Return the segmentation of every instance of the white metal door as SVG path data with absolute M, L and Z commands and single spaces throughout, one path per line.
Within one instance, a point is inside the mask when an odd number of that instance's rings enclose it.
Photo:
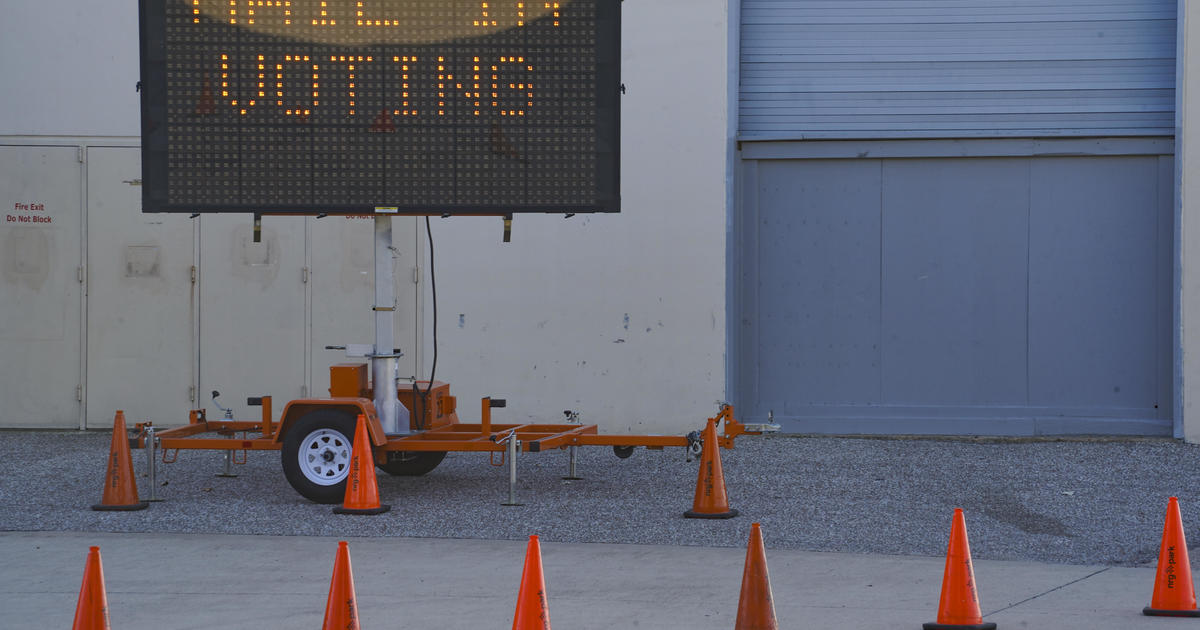
M 81 400 L 82 392 L 81 338 L 81 167 L 78 147 L 0 146 L 0 269 L 0 358 L 0 426 L 77 428 L 82 426 Z
M 110 427 L 115 410 L 123 409 L 129 422 L 150 420 L 162 427 L 186 423 L 196 383 L 194 336 L 197 297 L 192 279 L 195 261 L 193 243 L 194 221 L 185 215 L 142 214 L 140 196 L 140 150 L 136 147 L 89 147 L 87 155 L 88 298 L 87 303 L 87 425 L 93 428 Z
M 307 395 L 305 376 L 305 220 L 300 217 L 264 217 L 260 242 L 254 242 L 251 215 L 206 215 L 197 219 L 200 225 L 199 256 L 200 262 L 199 347 L 200 395 L 197 406 L 209 408 L 210 418 L 220 417 L 210 399 L 213 389 L 221 392 L 220 404 L 233 408 L 237 419 L 258 419 L 260 410 L 246 407 L 246 397 L 270 395 L 279 403 L 274 405 L 276 419 L 286 401 Z
M 373 344 L 374 336 L 374 217 L 330 217 L 309 220 L 309 253 L 311 304 L 311 357 L 310 392 L 315 396 L 328 396 L 329 365 L 346 362 L 366 362 L 366 359 L 347 359 L 342 351 L 324 350 L 326 345 Z M 404 355 L 399 362 L 399 376 L 416 376 L 419 341 L 416 324 L 418 299 L 416 267 L 423 230 L 416 229 L 420 218 L 398 217 L 392 219 L 396 308 L 394 322 L 395 338 Z

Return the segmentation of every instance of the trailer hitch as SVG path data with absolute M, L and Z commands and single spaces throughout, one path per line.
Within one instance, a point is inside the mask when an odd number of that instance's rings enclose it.
M 685 450 L 687 462 L 692 462 L 694 458 L 699 456 L 702 452 L 703 444 L 702 433 L 699 431 L 692 431 L 686 435 L 687 443 Z

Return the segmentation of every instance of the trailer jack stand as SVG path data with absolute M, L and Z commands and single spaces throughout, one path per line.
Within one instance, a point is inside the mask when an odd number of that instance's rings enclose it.
M 234 462 L 234 450 L 224 450 L 223 463 L 223 471 L 214 476 L 225 478 L 234 478 L 238 477 L 238 474 L 234 472 L 232 467 Z
M 524 505 L 516 500 L 517 470 L 517 458 L 521 445 L 515 430 L 512 430 L 506 438 L 502 438 L 498 441 L 503 441 L 507 440 L 507 455 L 509 466 L 509 492 L 507 501 L 500 503 L 504 506 L 520 506 Z
M 149 491 L 149 497 L 143 500 L 149 502 L 159 502 L 164 500 L 156 497 L 157 489 L 157 455 L 156 451 L 158 438 L 155 435 L 155 430 L 153 426 L 148 426 L 145 431 L 145 445 L 144 449 L 147 457 L 147 471 Z
M 583 478 L 577 475 L 577 446 L 572 445 L 568 447 L 569 457 L 569 472 L 567 476 L 562 477 L 563 480 L 573 481 L 576 480 L 582 480 Z

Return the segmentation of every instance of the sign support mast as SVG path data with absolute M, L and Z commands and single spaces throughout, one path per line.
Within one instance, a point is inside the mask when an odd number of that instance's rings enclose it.
M 409 425 L 400 426 L 399 402 L 397 394 L 397 376 L 398 362 L 401 352 L 394 344 L 394 315 L 396 308 L 393 255 L 392 214 L 375 214 L 374 222 L 375 269 L 374 273 L 375 293 L 375 332 L 374 353 L 370 355 L 374 393 L 374 403 L 379 421 L 385 433 L 389 435 L 406 434 L 410 432 Z

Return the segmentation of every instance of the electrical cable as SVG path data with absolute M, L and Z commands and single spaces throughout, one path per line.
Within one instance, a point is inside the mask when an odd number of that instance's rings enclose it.
M 437 364 L 438 354 L 438 316 L 436 282 L 436 278 L 434 262 L 434 244 L 431 229 L 429 215 L 426 216 L 426 229 L 429 246 L 430 256 L 429 254 L 432 303 L 433 333 L 433 358 L 431 370 L 429 387 L 425 393 L 428 394 L 433 382 Z
M 429 246 L 429 263 L 432 303 L 433 349 L 433 360 L 427 388 L 422 393 L 414 381 L 413 386 L 421 396 L 422 408 L 417 420 L 418 428 L 423 430 L 426 411 L 428 407 L 428 397 L 431 392 L 435 376 L 438 356 L 438 319 L 436 281 L 434 258 L 434 244 L 431 229 L 430 218 L 427 214 L 425 218 L 427 238 Z

